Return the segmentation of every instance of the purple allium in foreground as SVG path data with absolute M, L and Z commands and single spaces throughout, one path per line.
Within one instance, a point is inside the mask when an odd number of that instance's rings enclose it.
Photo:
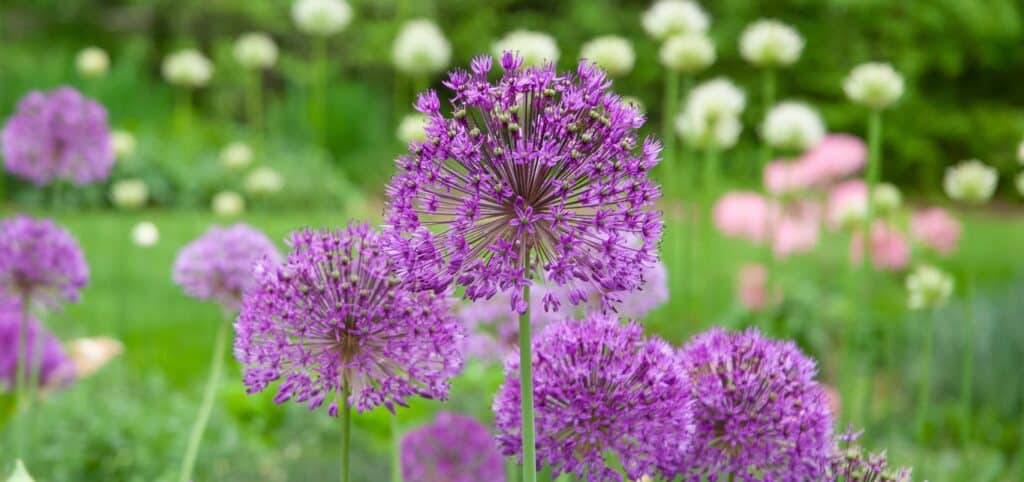
M 38 385 L 44 389 L 61 387 L 72 382 L 75 376 L 75 366 L 66 354 L 59 340 L 51 333 L 35 318 L 30 316 L 28 320 L 26 344 L 28 359 L 40 363 L 35 371 L 39 374 Z M 18 369 L 19 341 L 24 314 L 18 301 L 12 299 L 0 300 L 0 393 L 10 392 L 15 389 Z M 26 381 L 31 372 L 27 363 L 22 365 Z M 36 354 L 37 346 L 41 346 L 42 351 Z
M 852 443 L 863 433 L 849 431 L 836 437 L 835 446 L 829 466 L 830 471 L 828 480 L 847 482 L 911 482 L 911 468 L 889 468 L 888 459 L 885 452 L 875 453 L 866 453 L 863 448 Z
M 402 478 L 406 482 L 502 482 L 506 480 L 504 462 L 497 449 L 492 435 L 486 427 L 471 417 L 441 411 L 434 422 L 405 434 L 401 442 L 401 460 Z
M 380 247 L 380 234 L 361 224 L 330 231 L 301 230 L 290 235 L 291 252 L 279 268 L 257 270 L 257 286 L 247 295 L 237 321 L 234 353 L 244 367 L 244 381 L 251 393 L 264 390 L 271 382 L 283 379 L 274 401 L 278 403 L 293 399 L 315 409 L 330 397 L 329 413 L 336 417 L 345 388 L 351 395 L 348 402 L 360 412 L 382 405 L 393 411 L 395 405 L 406 406 L 406 398 L 417 395 L 434 399 L 446 399 L 450 380 L 462 367 L 463 357 L 459 349 L 465 330 L 449 313 L 450 299 L 430 291 L 412 291 L 395 276 L 394 259 L 386 255 Z
M 27 297 L 33 304 L 50 307 L 66 302 L 74 302 L 80 299 L 81 291 L 89 281 L 89 270 L 78 242 L 68 231 L 49 219 L 38 220 L 25 215 L 20 215 L 0 221 L 0 297 L 5 292 L 7 296 L 21 299 Z
M 80 185 L 103 180 L 108 177 L 115 159 L 110 139 L 110 131 L 105 108 L 93 100 L 82 95 L 72 87 L 61 87 L 49 92 L 34 91 L 29 93 L 19 101 L 16 113 L 7 120 L 0 139 L 6 170 L 41 187 L 56 180 L 65 180 Z
M 560 302 L 581 303 L 589 290 L 600 291 L 602 308 L 610 309 L 620 294 L 639 288 L 643 269 L 657 261 L 656 248 L 662 233 L 661 214 L 652 209 L 661 192 L 647 174 L 659 162 L 660 143 L 648 138 L 638 145 L 637 130 L 645 120 L 635 107 L 608 91 L 610 84 L 602 70 L 582 62 L 574 75 L 557 73 L 553 65 L 522 69 L 522 58 L 506 52 L 499 61 L 504 72 L 496 83 L 488 81 L 493 59 L 479 56 L 471 63 L 471 72 L 454 70 L 443 84 L 453 91 L 451 118 L 443 116 L 439 97 L 433 90 L 420 95 L 416 109 L 428 116 L 426 141 L 410 143 L 412 153 L 397 160 L 398 171 L 387 189 L 388 244 L 422 288 L 444 289 L 453 282 L 465 287 L 465 297 L 473 301 L 509 291 L 512 307 L 522 314 L 527 308 L 519 289 L 534 278 L 570 288 L 568 299 L 561 299 L 551 290 L 542 298 L 546 309 L 558 309 Z
M 813 378 L 816 373 L 815 362 L 803 354 L 793 342 L 767 339 L 754 329 L 732 334 L 718 327 L 697 336 L 687 343 L 680 354 L 687 382 L 695 400 L 694 417 L 696 428 L 690 457 L 682 472 L 694 480 L 699 480 L 700 475 L 730 473 L 742 480 L 749 480 L 749 473 L 761 474 L 758 480 L 822 480 L 832 449 L 832 422 L 825 391 Z
M 671 478 L 681 463 L 692 434 L 692 406 L 680 363 L 669 345 L 657 338 L 646 339 L 639 324 L 619 325 L 616 318 L 594 312 L 582 321 L 565 321 L 549 325 L 534 341 L 534 382 L 538 464 L 544 462 L 552 467 L 555 475 L 569 472 L 581 477 L 588 473 L 588 480 L 621 480 L 621 474 L 606 466 L 606 454 L 613 454 L 626 470 L 631 481 L 644 476 Z M 505 455 L 521 455 L 519 357 L 509 357 L 506 363 L 506 380 L 499 390 L 494 403 L 499 446 Z
M 173 281 L 184 289 L 185 293 L 198 299 L 218 301 L 227 310 L 234 311 L 238 309 L 245 294 L 255 285 L 256 275 L 254 269 L 260 261 L 262 269 L 272 268 L 281 261 L 280 255 L 275 245 L 260 231 L 243 223 L 237 223 L 229 227 L 212 226 L 204 234 L 181 249 L 173 267 Z

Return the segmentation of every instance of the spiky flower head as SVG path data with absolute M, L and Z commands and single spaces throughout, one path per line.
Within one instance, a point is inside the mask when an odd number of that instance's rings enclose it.
M 533 279 L 544 279 L 553 286 L 566 287 L 578 303 L 589 288 L 601 292 L 601 308 L 611 309 L 620 294 L 640 287 L 643 269 L 657 261 L 656 248 L 662 232 L 660 213 L 652 209 L 661 191 L 646 175 L 659 161 L 660 144 L 648 138 L 638 150 L 637 131 L 645 118 L 609 91 L 605 74 L 589 63 L 581 63 L 575 75 L 558 75 L 552 65 L 536 68 L 521 68 L 521 58 L 507 52 L 500 61 L 505 73 L 493 84 L 487 81 L 492 59 L 482 56 L 473 61 L 472 72 L 454 71 L 444 85 L 455 92 L 451 119 L 443 116 L 436 92 L 421 94 L 416 108 L 430 117 L 427 142 L 410 144 L 412 153 L 397 160 L 399 171 L 389 184 L 386 218 L 390 248 L 418 287 L 443 290 L 453 282 L 466 287 L 465 296 L 473 300 L 489 298 L 499 292 L 510 292 L 513 308 L 522 313 L 527 309 L 519 291 Z M 557 310 L 563 301 L 551 291 L 541 299 L 546 307 Z
M 680 362 L 669 345 L 658 338 L 645 338 L 637 322 L 621 326 L 616 318 L 592 312 L 584 321 L 565 321 L 550 325 L 533 342 L 535 357 L 533 364 L 538 465 L 542 462 L 553 468 L 553 474 L 573 473 L 582 478 L 586 472 L 589 480 L 621 480 L 621 474 L 606 466 L 605 457 L 611 453 L 624 468 L 631 481 L 647 475 L 671 479 L 682 462 L 692 434 L 691 403 Z M 499 390 L 494 403 L 499 446 L 505 455 L 521 455 L 521 433 L 519 359 L 512 355 L 506 362 L 506 380 Z
M 724 78 L 718 78 L 700 84 L 691 91 L 681 112 L 676 120 L 676 128 L 686 141 L 695 146 L 702 148 L 728 148 L 734 146 L 742 129 L 739 117 L 746 105 L 745 95 L 734 83 Z
M 228 227 L 212 226 L 203 235 L 182 248 L 177 257 L 173 269 L 173 281 L 182 287 L 186 294 L 201 300 L 211 300 L 220 303 L 226 310 L 233 311 L 238 309 L 245 294 L 256 285 L 256 275 L 253 268 L 257 262 L 262 262 L 264 266 L 272 266 L 280 262 L 280 255 L 275 245 L 260 231 L 243 223 L 237 223 Z
M 514 52 L 521 58 L 520 63 L 527 67 L 538 67 L 548 64 L 556 64 L 561 54 L 556 39 L 547 33 L 525 30 L 517 30 L 508 33 L 493 45 L 493 54 L 498 57 L 502 56 L 505 52 Z
M 324 37 L 330 36 L 341 32 L 350 24 L 353 15 L 352 8 L 343 0 L 297 0 L 293 3 L 291 12 L 293 20 L 300 31 L 309 35 Z
M 750 63 L 763 67 L 778 67 L 791 65 L 799 59 L 805 43 L 799 32 L 789 25 L 774 19 L 761 19 L 747 26 L 741 35 L 739 48 L 741 56 Z
M 451 45 L 438 25 L 428 19 L 416 19 L 405 22 L 394 41 L 392 49 L 392 60 L 395 67 L 400 72 L 411 75 L 425 75 L 432 74 L 442 71 L 449 65 L 452 50 Z
M 17 110 L 6 122 L 0 139 L 5 167 L 10 173 L 27 180 L 39 187 L 57 181 L 67 181 L 79 186 L 107 179 L 115 160 L 111 143 L 107 112 L 103 106 L 70 87 L 61 87 L 48 92 L 31 91 L 18 102 Z
M 79 301 L 81 289 L 89 282 L 89 270 L 78 242 L 67 230 L 48 219 L 37 219 L 24 215 L 0 220 L 0 295 L 23 299 L 28 298 L 35 304 L 52 308 L 62 303 Z
M 461 368 L 464 360 L 459 348 L 465 329 L 451 314 L 448 297 L 429 291 L 413 291 L 396 276 L 395 259 L 383 251 L 380 235 L 367 225 L 353 224 L 344 229 L 316 231 L 309 229 L 295 232 L 289 237 L 290 254 L 277 269 L 261 263 L 256 270 L 257 286 L 247 295 L 235 327 L 237 335 L 234 346 L 235 355 L 245 367 L 243 380 L 250 393 L 262 391 L 275 381 L 282 380 L 274 399 L 277 404 L 292 399 L 315 409 L 330 397 L 329 414 L 336 417 L 345 394 L 349 394 L 348 403 L 361 412 L 383 405 L 393 412 L 396 405 L 405 406 L 407 398 L 418 395 L 429 399 L 446 399 L 450 380 Z
M 233 171 L 240 171 L 245 169 L 251 165 L 254 155 L 252 148 L 246 142 L 236 141 L 228 144 L 220 151 L 219 159 L 222 165 L 226 168 Z
M 972 204 L 984 204 L 993 196 L 998 183 L 998 172 L 995 168 L 991 167 L 976 159 L 961 162 L 954 166 L 947 168 L 943 181 L 943 186 L 946 193 L 951 199 Z
M 214 69 L 213 63 L 197 49 L 182 49 L 167 56 L 162 63 L 162 74 L 166 81 L 174 85 L 189 88 L 196 88 L 205 86 L 212 77 Z
M 144 180 L 136 178 L 130 178 L 117 181 L 112 184 L 110 190 L 109 195 L 111 203 L 116 207 L 120 209 L 137 209 L 143 207 L 147 202 L 149 198 L 149 190 L 147 185 Z
M 785 151 L 802 152 L 815 146 L 822 141 L 825 135 L 825 124 L 818 111 L 806 103 L 793 101 L 787 101 L 778 104 L 771 109 L 766 116 L 762 128 L 762 135 L 767 143 L 773 147 Z
M 906 285 L 908 293 L 908 307 L 914 310 L 939 307 L 945 304 L 953 292 L 954 282 L 952 276 L 933 266 L 923 265 L 916 268 L 906 279 Z
M 264 69 L 272 67 L 276 63 L 278 56 L 278 48 L 272 37 L 265 33 L 259 32 L 249 32 L 243 34 L 235 41 L 233 54 L 236 60 L 244 67 L 250 69 Z
M 889 107 L 902 96 L 904 89 L 904 81 L 901 75 L 888 63 L 866 63 L 855 67 L 844 81 L 843 88 L 848 98 L 854 102 L 864 105 L 875 110 L 883 110 Z
M 898 468 L 890 467 L 886 453 L 868 453 L 861 446 L 852 444 L 863 432 L 849 432 L 836 436 L 835 447 L 828 465 L 828 480 L 851 482 L 912 482 L 912 472 L 910 468 Z
M 24 321 L 22 306 L 16 299 L 0 297 L 0 394 L 14 392 L 20 364 L 26 380 L 33 375 L 39 376 L 35 382 L 44 389 L 57 388 L 71 383 L 75 377 L 75 366 L 64 350 L 59 340 L 34 317 L 30 315 Z M 19 363 L 19 354 L 23 360 L 32 360 L 32 366 L 26 363 Z M 27 328 L 24 334 L 24 342 L 21 341 L 23 327 Z
M 614 35 L 604 35 L 592 39 L 584 44 L 581 49 L 580 58 L 591 61 L 604 70 L 612 77 L 620 77 L 628 74 L 632 71 L 635 64 L 636 56 L 632 44 L 627 38 Z
M 506 478 L 503 460 L 494 443 L 493 436 L 485 426 L 472 417 L 441 411 L 433 422 L 408 433 L 401 439 L 401 465 L 402 477 L 405 482 L 504 482 Z
M 425 129 L 429 119 L 426 115 L 417 112 L 409 114 L 403 117 L 396 131 L 397 138 L 402 142 L 406 144 L 414 142 L 423 142 L 428 138 Z
M 716 58 L 715 46 L 711 39 L 704 33 L 689 33 L 670 36 L 663 44 L 659 51 L 659 60 L 665 68 L 689 74 L 695 73 L 705 69 L 715 62 Z
M 110 58 L 106 51 L 98 47 L 92 46 L 82 49 L 76 56 L 76 67 L 80 76 L 87 78 L 96 78 L 105 76 L 108 73 L 110 65 Z
M 688 0 L 659 0 L 642 14 L 641 21 L 644 30 L 652 37 L 661 41 L 674 35 L 706 32 L 710 23 L 710 19 L 706 12 L 695 2 Z
M 816 372 L 815 362 L 801 352 L 793 342 L 767 339 L 754 329 L 732 333 L 718 327 L 692 338 L 680 352 L 687 389 L 693 394 L 695 431 L 690 456 L 683 472 L 692 476 L 723 473 L 742 475 L 757 473 L 765 480 L 822 480 L 832 447 L 832 420 L 825 391 L 814 379 Z

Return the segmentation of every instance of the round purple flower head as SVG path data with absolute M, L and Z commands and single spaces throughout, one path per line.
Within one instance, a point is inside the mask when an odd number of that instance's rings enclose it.
M 81 291 L 89 281 L 89 270 L 78 242 L 69 232 L 49 219 L 38 220 L 25 215 L 20 215 L 0 221 L 0 293 L 6 293 L 9 297 L 30 299 L 32 303 L 52 308 L 64 302 L 74 302 L 80 299 Z
M 351 394 L 348 403 L 361 412 L 382 405 L 394 412 L 394 405 L 406 406 L 406 397 L 447 398 L 450 380 L 462 367 L 463 358 L 459 349 L 465 328 L 450 314 L 450 299 L 430 291 L 412 291 L 395 276 L 395 261 L 380 248 L 380 235 L 364 224 L 331 231 L 301 230 L 290 235 L 291 252 L 280 268 L 257 270 L 258 284 L 246 297 L 235 327 L 237 334 L 233 351 L 245 366 L 244 381 L 251 393 L 264 390 L 272 382 L 283 378 L 274 401 L 278 404 L 293 398 L 315 410 L 334 392 L 328 411 L 337 417 L 339 401 L 345 393 Z
M 692 404 L 687 392 L 679 361 L 668 344 L 657 338 L 645 339 L 639 324 L 619 325 L 616 318 L 596 313 L 581 321 L 564 321 L 550 325 L 534 341 L 534 382 L 538 464 L 543 461 L 553 468 L 554 474 L 573 473 L 582 478 L 586 472 L 589 480 L 622 480 L 621 475 L 606 465 L 606 455 L 610 453 L 621 463 L 630 479 L 635 480 L 645 475 L 670 479 L 682 461 L 692 435 Z M 521 455 L 519 357 L 509 357 L 506 362 L 506 381 L 500 388 L 494 403 L 499 446 L 505 455 Z
M 852 444 L 862 433 L 849 431 L 838 436 L 829 466 L 830 471 L 828 480 L 839 482 L 911 482 L 911 468 L 890 468 L 886 452 L 876 453 L 866 453 L 862 447 Z
M 416 108 L 428 116 L 426 141 L 410 143 L 412 153 L 397 160 L 398 171 L 387 189 L 388 243 L 418 286 L 443 290 L 453 281 L 465 287 L 465 296 L 472 300 L 491 297 L 498 292 L 509 292 L 513 309 L 522 314 L 528 309 L 518 289 L 535 278 L 570 287 L 567 301 L 579 305 L 590 288 L 600 292 L 602 309 L 611 309 L 621 293 L 638 288 L 643 268 L 657 261 L 656 248 L 662 233 L 660 213 L 652 209 L 661 192 L 647 174 L 659 162 L 660 143 L 647 138 L 638 149 L 637 130 L 646 119 L 634 106 L 608 91 L 610 84 L 602 70 L 581 62 L 575 75 L 557 73 L 553 65 L 522 69 L 522 58 L 506 52 L 499 61 L 505 73 L 493 84 L 488 79 L 493 59 L 479 56 L 471 63 L 471 72 L 456 69 L 443 84 L 454 92 L 450 119 L 443 116 L 438 95 L 433 90 L 420 95 Z M 542 299 L 546 309 L 557 309 L 563 300 L 550 290 Z
M 621 318 L 632 319 L 642 319 L 649 313 L 668 301 L 669 295 L 667 267 L 660 260 L 643 269 L 641 283 L 636 289 L 620 294 L 618 303 L 615 310 Z M 556 312 L 563 317 L 575 318 L 581 312 L 600 310 L 602 293 L 594 289 L 587 289 L 582 292 L 585 296 L 579 306 L 567 305 L 562 305 Z M 568 297 L 573 295 L 566 288 L 557 286 L 553 288 L 561 295 Z
M 110 139 L 110 130 L 105 108 L 95 101 L 82 95 L 72 87 L 61 87 L 49 92 L 32 91 L 19 101 L 16 113 L 7 120 L 0 139 L 6 170 L 30 181 L 39 187 L 57 180 L 64 180 L 80 185 L 103 180 L 108 177 L 115 159 Z
M 404 436 L 401 442 L 401 459 L 402 477 L 405 482 L 504 482 L 506 478 L 503 460 L 496 448 L 492 435 L 486 427 L 472 417 L 444 412 L 440 412 L 435 422 L 410 432 Z
M 45 389 L 62 387 L 72 382 L 75 376 L 75 367 L 64 351 L 58 339 L 51 333 L 35 318 L 30 316 L 27 321 L 27 330 L 24 348 L 28 358 L 38 367 L 34 371 L 39 374 L 38 384 Z M 0 393 L 12 392 L 16 386 L 19 352 L 19 342 L 24 314 L 18 301 L 11 299 L 0 299 Z M 33 371 L 26 362 L 23 366 L 26 381 Z M 41 352 L 36 352 L 37 347 L 41 347 Z
M 258 264 L 265 269 L 280 262 L 280 255 L 275 245 L 260 231 L 243 223 L 237 223 L 229 227 L 212 226 L 200 237 L 180 250 L 173 268 L 173 280 L 190 296 L 203 300 L 213 300 L 222 304 L 226 310 L 237 311 L 244 295 L 255 283 L 256 275 L 253 270 Z
M 824 390 L 813 379 L 816 373 L 815 362 L 803 354 L 793 342 L 767 339 L 754 329 L 732 334 L 718 327 L 697 336 L 687 343 L 680 354 L 684 372 L 696 403 L 694 417 L 696 428 L 691 458 L 681 472 L 698 481 L 701 475 L 729 473 L 741 480 L 821 480 L 831 452 L 832 420 Z

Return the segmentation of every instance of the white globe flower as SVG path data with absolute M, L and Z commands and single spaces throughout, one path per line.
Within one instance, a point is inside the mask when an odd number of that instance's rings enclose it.
M 823 139 L 826 132 L 824 122 L 817 110 L 805 103 L 792 101 L 788 101 L 777 104 L 769 111 L 762 125 L 762 136 L 767 143 L 774 148 L 789 151 L 802 152 L 818 144 Z
M 746 101 L 744 93 L 730 81 L 724 78 L 718 78 L 698 85 L 691 91 L 681 112 L 676 119 L 676 130 L 690 144 L 704 148 L 714 147 L 722 149 L 734 146 L 743 128 L 739 118 L 745 106 Z
M 904 81 L 901 75 L 888 63 L 865 63 L 854 68 L 845 80 L 843 87 L 848 99 L 876 110 L 881 110 L 890 106 L 902 96 L 904 89 Z
M 239 215 L 245 211 L 245 199 L 239 194 L 232 191 L 223 191 L 214 195 L 211 201 L 211 209 L 217 215 L 223 217 L 234 217 Z
M 406 144 L 413 142 L 422 142 L 426 140 L 427 135 L 425 129 L 428 119 L 426 115 L 419 113 L 412 113 L 404 116 L 399 125 L 396 134 L 398 139 L 402 142 Z
M 799 58 L 805 44 L 804 40 L 796 29 L 779 21 L 770 19 L 761 19 L 747 26 L 741 35 L 739 48 L 741 56 L 749 62 L 757 66 L 770 67 L 788 66 L 796 62 Z
M 1018 192 L 1022 196 L 1024 196 L 1024 172 L 1020 172 L 1015 178 L 1015 186 Z
M 213 73 L 213 65 L 209 59 L 195 49 L 183 49 L 167 56 L 164 60 L 162 66 L 162 72 L 165 79 L 172 84 L 191 88 L 202 87 L 208 83 Z
M 263 196 L 273 194 L 280 192 L 284 185 L 284 180 L 281 174 L 269 167 L 263 166 L 255 169 L 246 176 L 244 186 L 247 193 L 256 196 Z
M 76 66 L 77 70 L 82 77 L 91 78 L 95 78 L 104 76 L 109 72 L 110 60 L 107 52 L 98 47 L 91 46 L 81 50 L 76 57 Z
M 951 199 L 974 204 L 983 204 L 991 198 L 997 186 L 998 180 L 998 173 L 996 169 L 986 165 L 977 159 L 964 161 L 955 166 L 947 168 L 943 182 L 945 192 Z
M 135 244 L 142 247 L 150 247 L 156 244 L 159 239 L 159 231 L 157 227 L 154 223 L 148 221 L 144 221 L 135 225 L 132 231 L 132 239 Z
M 594 38 L 583 45 L 581 49 L 580 57 L 596 64 L 607 72 L 610 76 L 617 77 L 629 74 L 634 67 L 636 58 L 634 50 L 630 41 L 624 37 L 612 35 L 607 35 Z
M 251 69 L 263 69 L 271 67 L 276 63 L 278 56 L 278 47 L 272 38 L 265 33 L 253 32 L 242 34 L 236 41 L 234 47 L 234 55 L 236 60 L 244 67 Z
M 523 66 L 537 66 L 547 63 L 556 63 L 560 56 L 560 51 L 554 38 L 546 33 L 524 30 L 517 30 L 507 34 L 501 39 L 494 43 L 492 50 L 495 56 L 499 57 L 506 51 L 516 52 L 523 57 Z
M 122 209 L 136 209 L 142 207 L 147 203 L 149 196 L 148 188 L 145 182 L 140 179 L 125 179 L 112 183 L 109 194 L 112 204 L 116 207 Z
M 684 110 L 696 113 L 700 118 L 727 117 L 738 117 L 743 111 L 746 105 L 746 98 L 744 93 L 731 81 L 725 78 L 716 78 L 696 86 L 689 94 Z
M 890 183 L 880 183 L 873 189 L 872 198 L 875 209 L 882 214 L 891 214 L 897 211 L 902 206 L 902 196 L 900 190 L 894 185 Z
M 951 276 L 937 268 L 927 265 L 922 265 L 915 269 L 906 279 L 906 285 L 908 293 L 908 307 L 915 310 L 940 307 L 945 304 L 952 294 L 954 287 L 954 281 Z
M 677 115 L 675 125 L 677 133 L 690 145 L 700 148 L 705 148 L 727 149 L 735 146 L 742 130 L 742 124 L 737 116 L 733 116 L 710 118 L 701 117 L 693 112 L 685 111 Z
M 293 20 L 300 31 L 309 35 L 322 36 L 326 37 L 343 31 L 351 22 L 353 14 L 351 7 L 344 0 L 296 0 L 292 7 L 292 14 Z
M 867 199 L 863 197 L 851 199 L 844 202 L 836 208 L 834 216 L 834 221 L 840 228 L 851 230 L 863 226 L 867 218 Z
M 116 159 L 123 159 L 130 156 L 134 153 L 136 146 L 136 139 L 131 133 L 123 130 L 114 130 L 111 134 L 111 146 Z
M 394 40 L 392 51 L 392 60 L 396 69 L 401 72 L 412 75 L 423 75 L 435 73 L 444 70 L 449 64 L 452 52 L 451 45 L 440 28 L 432 21 L 425 19 L 417 19 L 406 22 Z
M 1019 163 L 1024 164 L 1024 140 L 1022 140 L 1018 146 L 1017 153 L 1017 158 Z
M 696 3 L 688 0 L 659 0 L 643 13 L 641 20 L 642 26 L 648 34 L 656 39 L 663 40 L 673 35 L 706 32 L 710 23 L 709 15 Z
M 709 67 L 716 59 L 715 46 L 709 37 L 702 33 L 685 34 L 675 35 L 667 39 L 662 45 L 659 52 L 659 58 L 663 66 L 669 69 L 689 73 L 694 73 Z
M 222 149 L 219 157 L 222 164 L 228 169 L 234 171 L 238 171 L 243 170 L 251 164 L 253 159 L 253 152 L 250 146 L 243 142 L 236 141 L 229 144 Z

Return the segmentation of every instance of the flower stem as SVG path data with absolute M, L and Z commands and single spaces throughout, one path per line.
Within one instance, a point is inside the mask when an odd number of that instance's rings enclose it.
M 775 290 L 776 275 L 775 271 L 775 259 L 773 251 L 774 237 L 774 221 L 769 213 L 765 218 L 765 245 L 763 254 L 766 277 L 766 288 L 768 295 L 768 305 L 762 310 L 761 323 L 761 330 L 766 333 L 770 333 L 769 324 L 772 300 Z M 766 117 L 775 102 L 777 81 L 775 68 L 767 68 L 762 71 L 762 118 Z M 763 179 L 764 172 L 773 154 L 771 145 L 764 139 L 762 134 L 762 141 L 760 153 L 760 175 L 759 180 Z M 770 203 L 774 203 L 775 199 L 766 186 L 763 190 L 765 198 Z
M 526 311 L 519 316 L 520 371 L 521 399 L 522 438 L 523 451 L 522 482 L 536 482 L 536 457 L 532 366 L 531 326 L 530 313 L 530 285 L 526 283 L 523 287 L 523 301 L 526 305 Z M 529 273 L 529 258 L 526 263 Z
M 934 327 L 936 316 L 936 310 L 933 308 L 929 310 L 928 319 L 924 321 L 922 333 L 924 340 L 918 399 L 917 418 L 917 432 L 918 442 L 922 443 L 924 439 L 925 425 L 927 421 L 927 413 L 929 406 L 930 385 L 931 381 L 930 369 L 933 362 Z
M 252 72 L 250 81 L 248 84 L 246 100 L 247 102 L 247 111 L 249 123 L 258 144 L 262 144 L 264 130 L 263 127 L 262 85 L 262 71 L 257 69 Z
M 22 309 L 18 341 L 18 349 L 16 379 L 16 400 L 15 404 L 16 410 L 16 424 L 15 459 L 22 459 L 25 446 L 25 422 L 23 414 L 30 406 L 30 400 L 28 396 L 28 390 L 26 373 L 28 369 L 29 355 L 27 351 L 30 310 L 30 297 L 24 294 L 21 299 Z
M 345 384 L 342 391 L 343 405 L 341 412 L 342 435 L 341 446 L 340 473 L 340 478 L 341 482 L 350 482 L 350 450 L 351 428 L 351 407 L 349 401 L 349 389 L 347 384 Z
M 866 215 L 862 246 L 863 251 L 862 266 L 867 270 L 871 265 L 871 236 L 875 214 L 874 191 L 880 179 L 881 169 L 882 113 L 878 110 L 873 110 L 869 116 L 868 127 L 869 156 L 866 175 L 867 203 Z
M 391 436 L 392 440 L 391 453 L 391 482 L 402 482 L 401 467 L 400 458 L 401 460 L 400 435 L 400 429 L 397 415 L 391 415 Z
M 313 127 L 315 140 L 320 147 L 326 148 L 326 101 L 328 79 L 327 62 L 327 39 L 319 36 L 313 39 L 312 94 L 310 107 L 311 123 Z
M 664 100 L 662 124 L 663 160 L 666 186 L 672 186 L 676 176 L 675 149 L 674 121 L 676 114 L 676 108 L 679 102 L 679 86 L 680 80 L 678 71 L 666 70 Z M 666 190 L 666 198 L 675 194 Z
M 191 480 L 194 467 L 203 435 L 211 414 L 215 398 L 216 390 L 219 384 L 223 367 L 225 347 L 227 340 L 227 333 L 230 323 L 226 319 L 220 323 L 215 341 L 214 352 L 210 374 L 204 392 L 202 402 L 190 435 L 185 456 L 183 460 L 179 478 L 179 482 L 187 482 Z
M 762 120 L 768 114 L 775 102 L 776 94 L 776 71 L 771 68 L 767 68 L 762 71 Z M 772 149 L 770 145 L 762 139 L 762 143 L 760 153 L 760 166 L 763 172 L 763 170 L 770 160 L 772 155 Z
M 961 439 L 964 444 L 970 439 L 971 426 L 970 409 L 972 400 L 972 383 L 974 352 L 973 334 L 975 327 L 975 298 L 976 284 L 973 268 L 968 267 L 966 278 L 966 308 L 967 312 L 965 317 L 963 339 L 964 344 L 961 365 L 961 385 L 960 406 L 962 424 L 961 431 Z

